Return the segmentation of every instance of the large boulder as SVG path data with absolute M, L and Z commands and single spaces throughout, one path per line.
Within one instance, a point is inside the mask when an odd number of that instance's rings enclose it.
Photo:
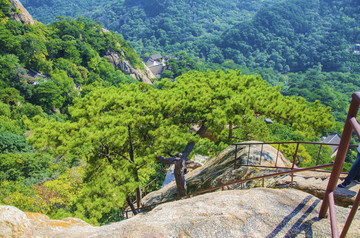
M 71 230 L 75 229 L 76 230 L 86 229 L 88 233 L 90 231 L 94 231 L 98 228 L 92 226 L 80 219 L 76 218 L 65 218 L 61 220 L 54 220 L 45 215 L 37 213 L 32 213 L 26 212 L 25 214 L 29 219 L 33 228 L 36 237 L 57 237 L 59 232 L 64 232 L 68 234 L 67 237 L 71 237 Z
M 325 173 L 313 172 L 309 171 L 295 174 L 293 178 L 293 188 L 301 190 L 311 194 L 321 199 L 323 199 L 328 185 L 330 173 Z M 346 207 L 350 206 L 354 203 L 357 194 L 360 190 L 360 184 L 352 183 L 350 187 L 345 189 L 343 188 L 336 188 L 334 193 L 335 203 L 338 205 Z M 279 188 L 284 187 L 290 187 L 291 175 L 287 175 L 281 177 L 276 180 L 274 186 Z M 343 175 L 340 177 L 342 178 L 345 176 Z M 338 182 L 341 183 L 341 180 Z
M 217 156 L 213 158 L 200 167 L 186 174 L 185 177 L 189 193 L 219 186 L 230 182 L 275 172 L 281 170 L 267 169 L 262 169 L 244 166 L 240 166 L 242 164 L 253 164 L 267 166 L 274 166 L 276 162 L 278 166 L 287 167 L 291 167 L 291 163 L 280 153 L 273 147 L 269 145 L 263 145 L 263 149 L 261 145 L 251 146 L 249 155 L 249 146 L 242 145 L 244 146 L 238 146 L 237 155 L 238 159 L 237 162 L 239 165 L 235 170 L 234 168 L 235 146 L 230 146 Z M 143 205 L 147 206 L 166 201 L 175 198 L 177 191 L 175 182 L 172 182 L 162 188 L 147 195 L 142 200 Z M 244 184 L 245 187 L 254 187 L 257 182 L 252 182 Z M 228 186 L 224 189 L 232 189 L 243 186 L 237 185 L 232 186 Z M 275 181 L 267 180 L 268 183 L 274 184 Z
M 152 84 L 151 79 L 152 79 L 156 78 L 145 64 L 144 66 L 144 70 L 137 69 L 133 67 L 129 61 L 125 59 L 125 55 L 123 52 L 120 54 L 112 51 L 108 51 L 105 56 L 105 57 L 115 68 L 119 69 L 126 74 L 127 74 L 136 79 L 147 84 Z
M 219 186 L 234 181 L 251 178 L 277 172 L 286 171 L 283 169 L 258 168 L 243 166 L 249 164 L 267 166 L 273 166 L 275 165 L 283 167 L 291 167 L 292 163 L 273 147 L 269 145 L 260 146 L 262 145 L 252 145 L 250 149 L 248 145 L 244 145 L 238 146 L 237 157 L 238 157 L 237 168 L 234 169 L 235 146 L 230 146 L 217 156 L 213 158 L 202 166 L 185 175 L 189 193 L 203 190 Z M 264 179 L 264 187 L 273 188 L 289 188 L 293 179 L 293 188 L 301 190 L 311 194 L 323 200 L 330 176 L 330 172 L 319 172 L 305 171 L 307 172 L 295 173 L 292 180 L 291 175 L 292 174 Z M 150 193 L 143 198 L 142 202 L 144 206 L 149 206 L 161 202 L 176 198 L 177 191 L 175 181 L 168 184 L 159 190 Z M 335 193 L 335 201 L 337 205 L 346 207 L 352 205 L 360 188 L 360 185 L 353 183 L 351 187 L 347 189 L 336 188 Z M 261 180 L 254 180 L 254 181 L 224 187 L 223 189 L 236 189 L 258 187 L 263 185 Z M 342 180 L 346 175 L 341 175 Z
M 78 219 L 65 219 L 58 221 L 48 219 L 45 215 L 27 213 L 28 217 L 16 208 L 5 206 L 0 206 L 0 237 L 126 237 L 130 238 L 145 237 L 260 237 L 332 237 L 329 218 L 319 219 L 318 216 L 322 201 L 307 193 L 293 189 L 278 189 L 256 188 L 244 190 L 233 190 L 210 193 L 183 200 L 162 204 L 147 213 L 137 215 L 127 220 L 99 227 L 93 227 Z M 340 232 L 351 209 L 342 207 L 336 207 L 338 226 Z M 347 235 L 348 238 L 360 237 L 360 222 L 353 222 Z M 360 217 L 359 213 L 355 216 L 354 221 L 358 221 Z
M 330 223 L 328 218 L 321 219 L 317 218 L 322 201 L 313 196 L 298 190 L 290 189 L 277 189 L 255 188 L 256 189 L 226 191 L 210 193 L 188 199 L 160 205 L 148 213 L 135 216 L 127 220 L 89 230 L 85 227 L 74 228 L 58 233 L 53 237 L 126 237 L 130 238 L 147 237 L 250 237 L 331 237 Z M 337 207 L 338 226 L 341 231 L 350 209 L 341 207 Z M 360 237 L 360 223 L 354 221 L 346 237 Z M 360 215 L 356 214 L 355 221 L 360 219 Z
M 33 18 L 29 13 L 23 6 L 19 0 L 9 0 L 9 1 L 12 5 L 13 8 L 11 10 L 11 17 L 12 19 L 20 22 L 23 24 L 28 24 L 32 25 L 35 24 L 35 20 Z M 13 10 L 14 9 L 16 10 Z
M 32 237 L 34 232 L 33 233 L 33 228 L 28 218 L 23 212 L 16 208 L 11 206 L 0 206 L 0 237 Z

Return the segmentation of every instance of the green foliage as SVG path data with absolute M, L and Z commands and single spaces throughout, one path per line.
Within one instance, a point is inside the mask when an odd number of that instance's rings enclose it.
M 85 97 L 100 85 L 108 87 L 113 86 L 120 87 L 122 83 L 130 84 L 136 81 L 111 65 L 104 56 L 110 53 L 116 53 L 120 56 L 122 61 L 128 60 L 131 64 L 143 66 L 134 49 L 119 36 L 102 29 L 102 26 L 83 18 L 76 20 L 62 18 L 48 27 L 38 23 L 34 25 L 25 25 L 9 19 L 3 12 L 5 5 L 1 5 L 0 20 L 0 174 L 0 203 L 13 205 L 25 211 L 40 212 L 55 218 L 62 218 L 76 213 L 79 217 L 86 219 L 90 213 L 81 209 L 81 204 L 86 204 L 86 194 L 92 194 L 91 184 L 94 180 L 90 179 L 91 163 L 86 164 L 84 155 L 76 150 L 72 153 L 56 156 L 50 147 L 38 147 L 36 151 L 26 142 L 25 136 L 34 137 L 33 132 L 24 124 L 32 119 L 42 121 L 48 120 L 60 123 L 69 123 L 68 118 L 70 114 L 68 108 L 74 105 L 74 99 L 84 97 L 91 102 L 91 97 Z M 103 212 L 99 207 L 100 213 L 106 214 L 111 213 L 115 203 L 121 209 L 125 194 L 134 189 L 141 181 L 145 183 L 154 170 L 146 168 L 145 172 L 139 159 L 140 181 L 133 178 L 127 179 L 127 172 L 119 181 L 129 181 L 122 190 L 117 191 L 120 200 L 105 207 Z M 114 172 L 118 171 L 109 169 L 104 172 Z M 88 184 L 84 184 L 84 178 L 88 179 Z M 88 169 L 84 172 L 83 164 Z M 129 166 L 132 171 L 134 166 Z M 118 178 L 114 176 L 109 178 Z M 109 193 L 110 197 L 114 195 Z
M 105 17 L 100 9 L 91 13 L 92 6 L 100 6 L 98 1 L 77 1 L 78 10 L 72 12 L 80 13 L 85 9 L 96 19 L 108 19 L 107 23 L 119 31 L 143 52 L 184 52 L 178 55 L 182 60 L 170 60 L 163 77 L 174 78 L 172 81 L 165 79 L 151 86 L 140 83 L 123 73 L 108 62 L 112 54 L 117 54 L 122 62 L 129 62 L 138 68 L 142 68 L 142 62 L 130 44 L 121 36 L 106 30 L 99 24 L 84 18 L 73 19 L 60 17 L 47 26 L 38 23 L 32 26 L 21 24 L 8 18 L 8 1 L 2 1 L 0 12 L 0 203 L 16 206 L 26 211 L 41 212 L 58 219 L 74 215 L 95 224 L 103 224 L 122 219 L 121 211 L 126 207 L 126 197 L 138 187 L 142 187 L 155 177 L 161 166 L 155 160 L 155 156 L 182 151 L 189 142 L 195 142 L 193 154 L 215 155 L 229 145 L 231 135 L 242 140 L 313 140 L 333 128 L 334 120 L 330 113 L 330 106 L 336 119 L 342 119 L 349 95 L 357 86 L 358 76 L 350 73 L 325 73 L 320 71 L 333 69 L 354 71 L 358 63 L 356 58 L 346 61 L 349 55 L 343 52 L 346 42 L 343 36 L 349 33 L 349 27 L 353 26 L 357 13 L 348 8 L 341 10 L 343 20 L 326 17 L 330 25 L 324 23 L 324 11 L 339 12 L 334 8 L 342 4 L 336 0 L 319 6 L 319 16 L 314 3 L 293 6 L 296 1 L 280 2 L 254 0 L 237 3 L 233 1 L 132 1 L 102 2 L 110 7 Z M 28 0 L 24 2 L 43 9 L 42 15 L 48 19 L 52 14 L 43 14 L 51 7 L 61 3 L 63 7 L 53 12 L 60 13 L 71 5 L 57 1 Z M 300 165 L 313 165 L 316 149 L 304 146 L 299 150 Z M 203 139 L 194 133 L 202 125 L 208 129 Z M 325 148 L 320 157 L 320 163 L 328 163 L 329 153 Z M 295 70 L 304 70 L 316 66 L 303 74 L 288 73 Z M 196 56 L 212 63 L 197 62 L 189 56 Z M 263 121 L 270 117 L 275 123 L 269 126 Z M 324 27 L 332 28 L 332 33 L 322 34 Z M 356 42 L 357 27 L 350 38 Z M 26 142 L 24 135 L 28 136 L 33 148 Z M 313 12 L 309 15 L 302 12 L 303 8 Z M 283 148 L 288 155 L 293 148 Z M 158 183 L 148 189 L 158 189 Z M 344 24 L 350 25 L 340 32 Z M 115 15 L 118 22 L 112 25 Z
M 1 181 L 20 181 L 28 185 L 41 182 L 50 177 L 53 172 L 54 168 L 51 156 L 41 153 L 33 153 L 29 152 L 27 153 L 14 153 L 2 154 L 0 155 L 1 173 Z
M 18 180 L 14 181 L 0 181 L 1 186 L 0 193 L 0 203 L 8 204 L 14 206 L 15 206 L 24 211 L 41 213 L 50 215 L 50 217 L 57 219 L 61 219 L 69 216 L 76 201 L 76 197 L 80 192 L 83 186 L 82 179 L 81 180 L 82 172 L 78 167 L 65 172 L 58 179 L 45 182 L 41 184 L 35 184 L 27 179 L 23 182 Z
M 21 105 L 14 108 L 13 107 L 12 114 L 12 118 L 16 120 L 18 120 L 22 119 L 23 116 L 25 116 L 30 119 L 37 115 L 44 117 L 46 116 L 46 115 L 40 106 L 37 106 L 30 103 L 25 103 Z
M 162 77 L 165 78 L 175 78 L 191 70 L 198 70 L 199 68 L 198 66 L 193 59 L 188 56 L 185 52 L 178 54 L 175 56 L 179 59 L 173 58 L 172 58 L 166 62 L 167 70 L 163 73 Z
M 87 9 L 86 16 L 97 21 L 102 21 L 106 28 L 120 33 L 141 53 L 161 51 L 172 53 L 186 51 L 190 56 L 200 58 L 207 62 L 217 63 L 221 64 L 224 60 L 232 60 L 238 64 L 254 68 L 259 67 L 271 67 L 282 73 L 304 71 L 316 65 L 322 64 L 325 71 L 342 71 L 359 72 L 359 57 L 351 52 L 352 44 L 360 42 L 358 25 L 359 17 L 359 9 L 357 0 L 335 1 L 319 0 L 321 1 L 302 0 L 272 1 L 251 0 L 236 2 L 229 0 L 217 1 L 153 1 L 139 0 L 137 1 L 103 1 L 96 4 L 92 2 L 83 9 Z M 65 11 L 67 7 L 59 0 L 49 4 L 45 3 L 39 4 L 33 0 L 28 0 L 23 3 L 41 21 L 50 22 L 49 15 L 57 11 L 58 15 L 71 16 L 75 11 Z M 81 5 L 83 1 L 75 1 L 73 5 Z
M 10 153 L 27 152 L 30 150 L 30 146 L 26 143 L 25 137 L 20 135 L 8 133 L 1 133 L 0 136 L 0 152 L 3 153 Z
M 261 77 L 255 76 L 241 75 L 240 71 L 230 71 L 226 74 L 222 71 L 201 73 L 199 72 L 190 72 L 177 78 L 174 83 L 166 81 L 159 83 L 162 88 L 167 87 L 175 91 L 170 93 L 173 103 L 172 108 L 177 108 L 181 109 L 186 107 L 186 118 L 179 112 L 173 114 L 173 120 L 180 122 L 195 123 L 201 121 L 206 121 L 206 125 L 209 125 L 209 129 L 215 133 L 215 137 L 224 138 L 229 132 L 224 125 L 230 125 L 246 131 L 250 126 L 245 126 L 256 122 L 255 114 L 266 116 L 283 123 L 291 123 L 293 129 L 300 131 L 304 136 L 311 137 L 320 135 L 323 128 L 331 128 L 334 122 L 333 118 L 329 115 L 330 108 L 325 108 L 318 102 L 311 104 L 307 103 L 303 98 L 283 97 L 280 93 L 280 87 L 269 87 Z
M 357 91 L 360 85 L 360 79 L 358 74 L 350 73 L 330 72 L 332 73 L 322 72 L 317 69 L 311 69 L 302 74 L 288 74 L 289 78 L 287 86 L 281 91 L 286 95 L 301 96 L 312 102 L 319 100 L 322 104 L 332 108 L 332 114 L 338 122 L 341 122 L 336 130 L 338 134 L 342 128 L 345 121 L 351 98 L 351 94 Z
M 153 152 L 157 147 L 155 134 L 159 134 L 166 125 L 161 117 L 156 117 L 161 111 L 151 98 L 156 97 L 159 91 L 141 84 L 130 84 L 115 88 L 102 88 L 96 89 L 82 99 L 76 101 L 75 105 L 70 109 L 71 121 L 66 122 L 48 121 L 37 117 L 32 125 L 35 129 L 32 139 L 37 148 L 48 147 L 56 148 L 59 154 L 73 152 L 86 159 L 88 166 L 86 167 L 85 178 L 86 183 L 79 199 L 78 213 L 85 217 L 100 220 L 103 213 L 109 213 L 115 207 L 124 207 L 126 195 L 131 192 L 143 182 L 147 181 L 150 175 L 155 172 L 152 166 L 154 162 Z
M 7 0 L 1 0 L 0 5 L 0 18 L 2 18 L 6 16 L 9 16 L 11 5 L 11 3 Z
M 282 122 L 292 123 L 293 129 L 308 137 L 317 136 L 323 128 L 329 128 L 332 124 L 328 110 L 317 102 L 310 104 L 304 100 L 281 96 L 279 88 L 268 87 L 264 80 L 257 76 L 246 76 L 237 71 L 224 72 L 220 71 L 203 73 L 192 71 L 179 77 L 173 82 L 166 80 L 160 81 L 156 88 L 143 84 L 125 84 L 118 87 L 102 88 L 95 88 L 84 97 L 76 100 L 74 106 L 69 108 L 70 120 L 66 121 L 51 120 L 37 116 L 26 123 L 34 131 L 30 140 L 36 149 L 53 148 L 58 155 L 74 154 L 86 161 L 84 180 L 85 184 L 78 198 L 75 214 L 89 219 L 94 223 L 102 223 L 106 214 L 112 214 L 125 206 L 127 194 L 148 181 L 158 170 L 154 159 L 156 155 L 182 150 L 189 141 L 196 143 L 196 151 L 202 151 L 208 154 L 213 154 L 229 145 L 229 127 L 244 140 L 269 137 L 270 133 L 262 119 L 255 119 L 255 114 L 260 114 Z M 198 125 L 206 126 L 213 135 L 214 142 L 188 132 Z
M 22 97 L 20 96 L 20 92 L 14 88 L 3 88 L 5 89 L 0 89 L 0 100 L 5 103 L 8 104 L 14 105 L 18 103 L 20 103 L 24 101 Z
M 353 25 L 356 18 L 349 18 L 341 8 L 349 5 L 349 2 L 331 1 L 322 1 L 318 2 L 293 0 L 280 3 L 274 5 L 260 10 L 251 21 L 243 22 L 224 33 L 221 38 L 221 42 L 219 46 L 223 51 L 225 58 L 229 58 L 240 64 L 245 64 L 252 67 L 261 66 L 272 67 L 281 72 L 285 72 L 289 70 L 294 72 L 303 71 L 320 63 L 325 71 L 338 71 L 345 70 L 346 63 L 351 61 L 351 55 L 347 50 L 349 45 L 357 41 L 353 38 L 354 30 Z M 326 15 L 322 12 L 327 8 L 332 8 L 333 15 Z M 336 30 L 333 28 L 337 28 L 341 25 L 342 30 Z M 333 19 L 329 26 L 329 19 Z M 335 10 L 337 6 L 339 10 Z M 342 17 L 334 17 L 339 15 Z

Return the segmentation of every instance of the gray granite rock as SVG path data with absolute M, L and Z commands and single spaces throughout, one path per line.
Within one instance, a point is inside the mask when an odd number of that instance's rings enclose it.
M 321 200 L 304 192 L 293 189 L 277 189 L 255 188 L 256 189 L 226 191 L 211 193 L 183 200 L 160 205 L 146 214 L 138 215 L 124 221 L 100 227 L 92 230 L 82 227 L 57 233 L 54 237 L 100 237 L 126 237 L 130 238 L 147 237 L 247 237 L 251 238 L 266 237 L 331 237 L 330 223 L 328 218 L 319 219 L 318 215 L 321 204 Z M 349 208 L 337 207 L 338 228 L 341 229 L 349 212 Z M 347 237 L 360 237 L 360 222 L 353 222 Z M 358 221 L 360 217 L 358 213 L 353 221 Z

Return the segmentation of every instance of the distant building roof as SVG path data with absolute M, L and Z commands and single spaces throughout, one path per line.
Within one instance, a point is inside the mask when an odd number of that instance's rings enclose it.
M 323 137 L 321 141 L 325 143 L 332 144 L 340 144 L 341 138 L 339 135 L 340 134 L 332 134 L 330 135 L 326 136 L 328 137 Z M 329 147 L 333 150 L 333 153 L 332 158 L 335 154 L 336 156 L 337 149 L 338 151 L 338 146 L 334 145 Z
M 148 58 L 150 58 L 154 60 L 161 58 L 163 58 L 162 54 L 154 54 L 156 55 L 152 55 Z

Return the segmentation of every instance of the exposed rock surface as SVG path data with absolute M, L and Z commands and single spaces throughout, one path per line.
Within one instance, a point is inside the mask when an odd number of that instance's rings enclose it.
M 278 166 L 291 167 L 291 163 L 280 153 L 277 153 L 277 149 L 269 145 L 264 145 L 262 154 L 261 152 L 261 145 L 257 145 L 250 148 L 250 157 L 248 146 L 239 146 L 237 153 L 239 168 L 234 169 L 235 146 L 231 146 L 225 150 L 218 156 L 210 160 L 203 166 L 192 171 L 185 175 L 189 192 L 198 191 L 218 186 L 230 182 L 282 171 L 281 169 L 265 169 L 242 166 L 240 165 L 252 164 L 273 166 L 276 162 Z M 308 171 L 294 174 L 293 183 L 293 188 L 301 190 L 311 194 L 323 200 L 329 179 L 330 173 L 321 173 Z M 173 182 L 166 186 L 145 196 L 142 201 L 145 206 L 154 204 L 172 199 L 176 197 L 176 184 Z M 360 189 L 360 185 L 352 184 L 353 186 L 347 189 L 336 188 L 335 193 L 335 203 L 345 207 L 353 204 L 357 193 Z M 291 185 L 291 175 L 287 175 L 271 178 L 264 179 L 264 187 L 273 188 L 289 188 Z M 225 189 L 238 189 L 262 186 L 262 180 L 253 180 L 255 181 L 223 187 Z M 261 155 L 261 163 L 260 160 L 260 153 Z M 345 177 L 342 174 L 341 178 Z M 249 161 L 247 161 L 249 155 Z
M 33 228 L 28 218 L 23 212 L 16 208 L 11 206 L 0 206 L 0 237 L 32 237 L 34 232 L 33 233 Z
M 308 172 L 304 173 L 295 174 L 294 177 L 293 188 L 301 190 L 311 194 L 321 199 L 323 199 L 329 180 L 330 173 L 325 174 L 322 178 L 321 174 L 314 172 Z M 338 205 L 347 207 L 352 205 L 354 203 L 357 193 L 360 189 L 360 184 L 351 183 L 351 187 L 345 189 L 343 188 L 336 188 L 335 193 L 335 203 Z M 288 175 L 276 180 L 275 185 L 277 187 L 283 187 L 289 185 L 289 181 L 291 181 L 291 177 L 292 176 Z
M 9 0 L 9 1 L 12 5 L 16 11 L 11 11 L 11 18 L 24 24 L 28 24 L 32 25 L 36 23 L 35 22 L 33 18 L 29 13 L 23 6 L 19 0 Z
M 33 227 L 34 233 L 36 237 L 56 237 L 58 233 L 62 233 L 64 232 L 68 234 L 67 237 L 71 237 L 72 236 L 70 231 L 73 229 L 85 229 L 89 232 L 90 231 L 96 231 L 97 228 L 92 226 L 78 218 L 67 218 L 60 220 L 55 220 L 49 219 L 49 217 L 45 215 L 37 213 L 25 213 L 30 220 Z
M 273 189 L 257 188 L 248 190 L 238 190 L 210 193 L 189 199 L 161 205 L 145 215 L 139 215 L 122 222 L 102 227 L 96 235 L 100 237 L 112 236 L 116 235 L 120 237 L 297 237 L 331 237 L 329 219 L 318 220 L 317 216 L 322 202 L 313 196 L 297 190 L 289 189 Z M 337 212 L 340 230 L 350 209 L 338 207 Z M 360 224 L 355 221 L 347 237 L 360 237 Z M 360 219 L 359 213 L 355 219 Z
M 141 69 L 136 69 L 132 66 L 128 60 L 123 60 L 124 56 L 124 54 L 122 58 L 118 53 L 114 52 L 107 52 L 106 56 L 105 57 L 114 67 L 119 69 L 126 74 L 127 74 L 136 79 L 147 84 L 152 84 L 151 79 L 156 78 L 148 68 L 145 64 L 144 66 L 144 71 L 140 70 Z
M 304 192 L 293 189 L 279 189 L 256 188 L 247 190 L 235 190 L 210 193 L 188 199 L 160 205 L 146 214 L 141 214 L 124 221 L 100 227 L 94 227 L 80 223 L 67 226 L 60 225 L 55 229 L 52 224 L 49 230 L 41 223 L 32 221 L 35 232 L 31 237 L 126 237 L 130 238 L 147 237 L 259 237 L 331 237 L 330 223 L 328 218 L 318 219 L 318 215 L 321 204 L 321 200 Z M 360 237 L 360 214 L 357 214 L 348 233 L 347 238 Z M 349 213 L 350 209 L 337 206 L 336 210 L 339 230 L 341 230 Z
M 192 171 L 185 175 L 186 180 L 189 193 L 214 187 L 230 182 L 238 180 L 258 176 L 267 173 L 272 173 L 276 170 L 262 170 L 250 167 L 240 166 L 234 170 L 235 146 L 230 146 L 219 155 L 207 162 L 202 166 Z M 274 165 L 276 162 L 278 166 L 284 166 L 291 167 L 291 163 L 280 153 L 278 154 L 276 149 L 269 145 L 263 145 L 263 153 L 261 153 L 261 145 L 257 145 L 255 146 L 251 146 L 250 151 L 249 162 L 247 161 L 249 149 L 249 146 L 239 146 L 237 151 L 238 163 L 241 164 L 249 164 Z M 145 206 L 165 201 L 176 197 L 176 185 L 174 181 L 161 189 L 153 192 L 144 197 L 142 201 Z M 252 182 L 244 185 L 249 187 L 256 185 Z M 227 187 L 232 189 L 241 186 L 239 185 L 236 185 Z M 270 183 L 271 179 L 266 181 Z M 260 153 L 261 155 L 261 164 L 260 161 Z M 271 182 L 273 185 L 274 181 Z

